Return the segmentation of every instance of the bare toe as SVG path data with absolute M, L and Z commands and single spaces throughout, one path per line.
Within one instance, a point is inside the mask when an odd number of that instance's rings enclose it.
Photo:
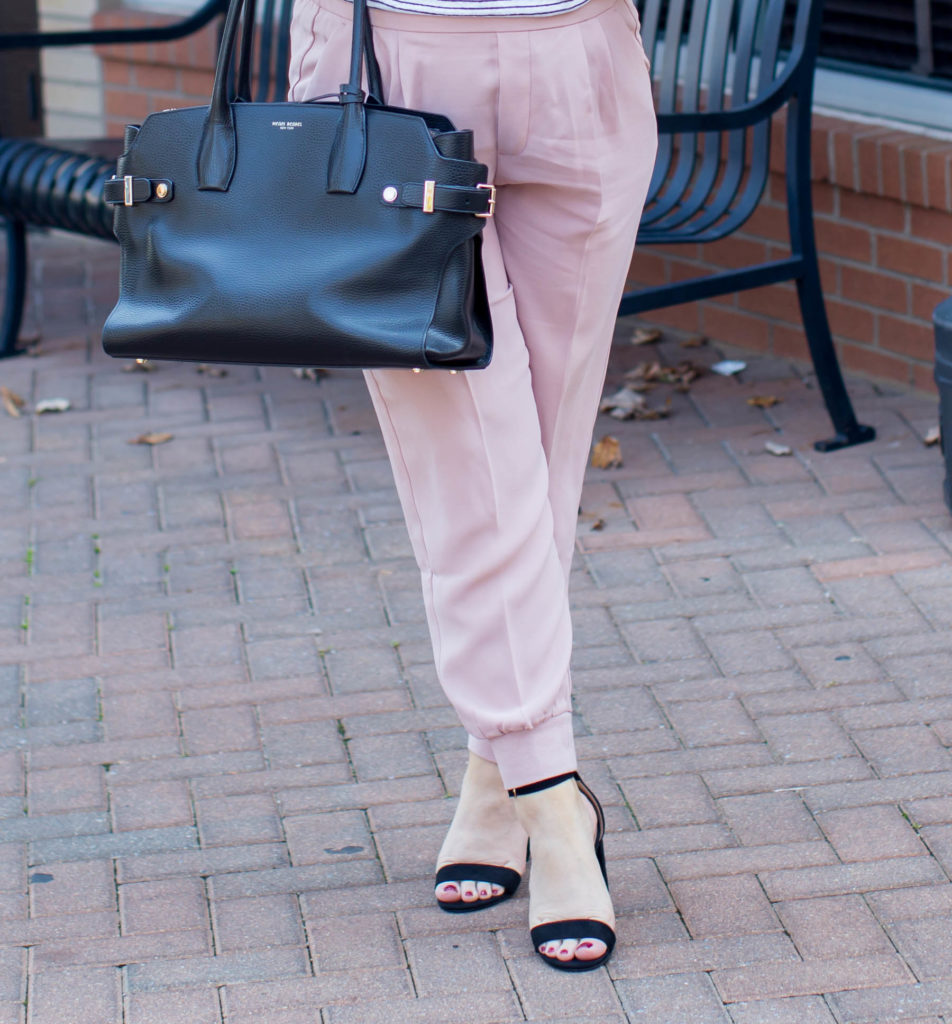
M 462 902 L 476 902 L 479 898 L 476 882 L 473 880 L 464 880 L 461 882 Z
M 458 902 L 460 898 L 460 893 L 459 886 L 454 882 L 445 882 L 435 887 L 435 893 L 437 901 L 446 902 Z
M 556 957 L 559 961 L 567 961 L 573 959 L 578 942 L 578 940 L 564 940 L 560 945 Z
M 607 945 L 601 940 L 590 938 L 583 938 L 577 942 L 577 947 L 574 951 L 574 958 L 581 960 L 592 960 L 597 959 L 602 956 L 607 952 Z

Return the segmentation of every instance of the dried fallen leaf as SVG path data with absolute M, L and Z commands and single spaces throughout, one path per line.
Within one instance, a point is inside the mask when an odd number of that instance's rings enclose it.
M 627 386 L 634 390 L 646 390 L 655 384 L 664 383 L 675 385 L 678 390 L 687 390 L 689 385 L 701 374 L 701 368 L 689 361 L 683 361 L 673 366 L 666 366 L 657 361 L 640 363 L 625 374 Z
M 50 398 L 37 402 L 34 410 L 37 414 L 56 413 L 67 411 L 70 407 L 70 400 L 63 398 Z
M 227 376 L 228 372 L 226 368 L 216 365 L 200 363 L 196 368 L 196 372 L 215 378 L 219 378 Z
M 644 397 L 629 387 L 622 387 L 612 395 L 602 401 L 599 407 L 599 412 L 606 412 L 618 419 L 626 419 L 633 418 L 639 410 L 643 409 L 646 403 Z
M 296 378 L 315 381 L 319 380 L 326 375 L 326 371 L 319 368 L 294 368 L 292 372 Z
M 766 451 L 775 456 L 788 456 L 792 455 L 792 450 L 789 446 L 773 441 L 768 440 L 764 446 Z
M 669 396 L 662 408 L 645 408 L 637 414 L 636 418 L 644 420 L 658 420 L 670 416 L 671 400 Z
M 158 368 L 154 362 L 147 358 L 138 358 L 129 363 L 122 366 L 123 372 L 153 372 Z
M 657 329 L 637 328 L 633 333 L 630 340 L 632 345 L 643 345 L 656 342 L 661 339 L 662 334 L 661 330 Z
M 781 403 L 781 399 L 772 395 L 757 395 L 747 398 L 747 405 L 758 408 L 767 409 Z
M 666 417 L 670 414 L 671 399 L 667 399 L 663 408 L 650 408 L 645 399 L 638 391 L 644 389 L 629 387 L 624 387 L 602 402 L 599 409 L 600 412 L 608 412 L 612 417 L 622 420 L 632 419 L 655 420 Z
M 21 415 L 20 410 L 25 406 L 25 400 L 18 394 L 7 387 L 0 385 L 0 399 L 7 413 L 12 417 L 17 418 Z
M 702 335 L 696 335 L 681 342 L 681 347 L 686 348 L 699 348 L 706 345 L 708 339 Z
M 604 519 L 598 518 L 591 524 L 590 529 L 593 532 L 601 531 L 604 527 L 605 523 Z
M 623 463 L 619 441 L 614 436 L 606 435 L 594 445 L 590 464 L 595 468 L 604 469 L 621 467 Z
M 937 425 L 930 428 L 923 439 L 923 443 L 927 446 L 932 446 L 940 443 L 941 439 L 941 432 L 940 427 Z
M 140 435 L 129 441 L 130 444 L 156 445 L 168 442 L 173 439 L 174 435 L 167 432 L 151 432 Z

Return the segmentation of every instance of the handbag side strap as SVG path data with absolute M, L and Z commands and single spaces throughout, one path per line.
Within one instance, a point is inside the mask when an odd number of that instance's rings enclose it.
M 198 154 L 198 184 L 199 190 L 227 191 L 234 173 L 236 158 L 236 135 L 232 107 L 227 94 L 230 70 L 233 65 L 235 43 L 244 0 L 230 0 L 219 50 L 211 100 L 205 122 Z
M 366 12 L 366 0 L 353 0 L 353 13 L 350 76 L 348 81 L 340 86 L 339 99 L 341 110 L 334 141 L 330 153 L 326 192 L 331 193 L 356 193 L 366 161 L 366 122 L 365 95 L 361 84 L 366 32 L 370 20 Z
M 366 0 L 354 0 L 350 76 L 349 81 L 340 87 L 339 100 L 343 109 L 330 156 L 327 191 L 333 193 L 352 193 L 356 191 L 363 173 L 366 157 L 366 122 L 365 99 L 378 105 L 383 105 L 383 92 L 380 71 L 373 44 L 372 25 Z M 363 64 L 366 68 L 368 90 L 366 97 L 361 86 Z
M 433 182 L 408 182 L 398 186 L 387 186 L 382 195 L 382 200 L 387 206 L 420 209 L 427 213 L 438 211 L 473 215 L 485 219 L 493 217 L 496 200 L 496 191 L 494 185 L 482 184 L 473 187 L 437 185 Z
M 353 193 L 357 190 L 366 162 L 366 122 L 365 95 L 361 85 L 363 65 L 366 58 L 371 93 L 379 98 L 380 88 L 379 68 L 373 49 L 371 27 L 366 0 L 354 0 L 350 73 L 349 81 L 341 85 L 339 96 L 341 112 L 329 159 L 327 191 L 331 193 Z M 228 89 L 242 9 L 246 8 L 242 58 L 250 57 L 254 25 L 254 8 L 251 0 L 230 0 L 219 50 L 212 94 L 198 152 L 198 181 L 200 190 L 227 191 L 234 173 L 237 153 L 237 145 L 233 111 Z M 243 65 L 239 70 L 239 90 L 243 89 L 250 72 Z
M 256 0 L 245 0 L 242 22 L 241 39 L 237 80 L 236 99 L 250 101 L 252 96 L 251 87 L 251 69 L 253 44 L 255 28 L 256 6 Z
M 383 106 L 384 100 L 379 66 L 374 49 L 372 28 L 369 11 L 369 4 L 364 3 L 364 55 L 368 87 L 367 101 Z

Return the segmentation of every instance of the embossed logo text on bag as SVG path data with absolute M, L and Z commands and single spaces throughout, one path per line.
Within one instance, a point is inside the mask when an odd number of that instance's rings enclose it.
M 272 127 L 275 127 L 283 131 L 293 130 L 302 127 L 303 123 L 299 121 L 271 121 Z

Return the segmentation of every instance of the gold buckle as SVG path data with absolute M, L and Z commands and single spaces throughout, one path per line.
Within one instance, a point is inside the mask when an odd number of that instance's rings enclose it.
M 423 204 L 422 208 L 424 213 L 434 213 L 435 187 L 435 180 L 424 180 L 424 189 Z
M 491 184 L 476 184 L 478 189 L 490 189 L 489 206 L 489 211 L 486 213 L 478 213 L 474 215 L 480 218 L 487 219 L 493 217 L 496 201 L 496 187 Z
M 124 206 L 134 206 L 133 183 L 133 175 L 125 175 L 123 179 L 124 187 Z

